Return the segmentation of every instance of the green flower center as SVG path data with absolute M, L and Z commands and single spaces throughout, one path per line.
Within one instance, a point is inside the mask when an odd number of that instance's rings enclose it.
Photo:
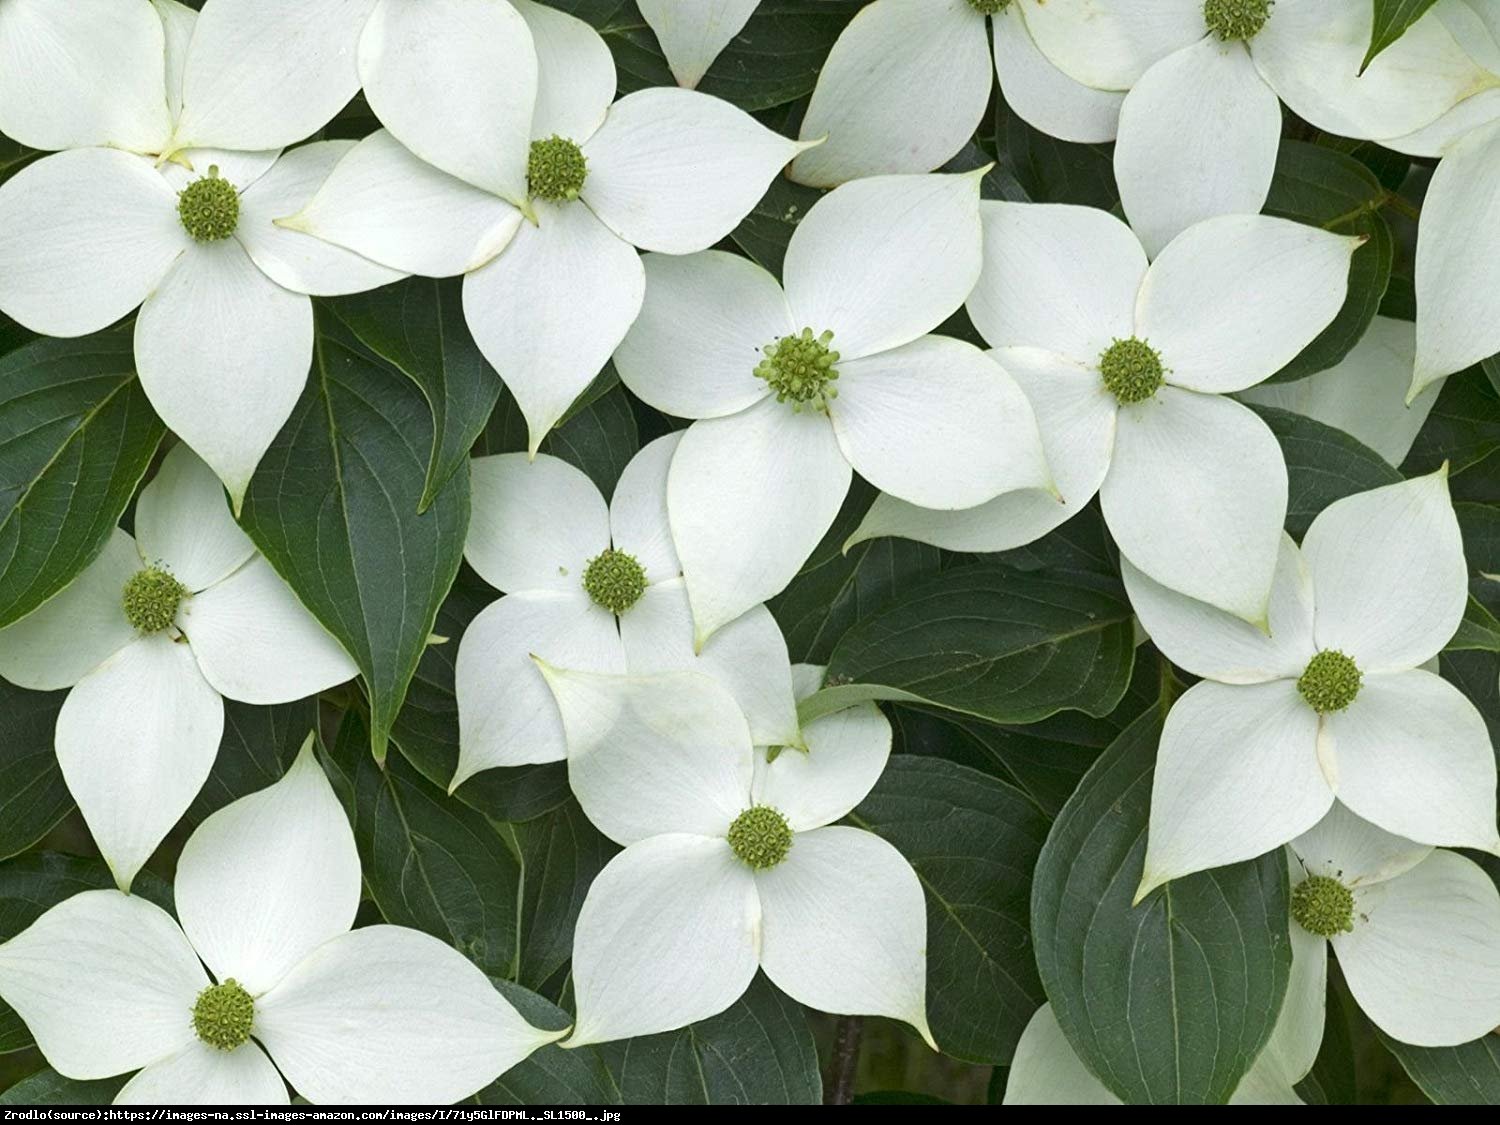
M 178 194 L 178 209 L 181 222 L 191 237 L 200 242 L 214 242 L 230 237 L 237 228 L 240 211 L 239 196 L 234 186 L 219 176 L 218 165 L 210 166 L 208 175 L 191 183 Z
M 1163 384 L 1164 370 L 1159 353 L 1143 340 L 1133 337 L 1124 340 L 1116 338 L 1100 356 L 1099 369 L 1105 386 L 1121 404 L 1135 404 L 1151 398 Z
M 762 349 L 765 357 L 754 369 L 754 375 L 765 380 L 775 393 L 778 402 L 791 402 L 795 413 L 809 406 L 814 410 L 826 411 L 828 402 L 838 396 L 837 388 L 830 385 L 840 377 L 835 366 L 841 355 L 829 347 L 833 338 L 831 330 L 815 337 L 811 328 L 804 327 L 800 333 L 781 337 Z
M 168 572 L 157 567 L 149 567 L 134 574 L 125 585 L 122 598 L 124 614 L 134 628 L 145 635 L 163 631 L 173 624 L 179 604 L 187 594 L 186 588 Z
M 728 841 L 735 854 L 747 865 L 758 870 L 770 869 L 785 859 L 792 845 L 793 833 L 785 817 L 775 809 L 765 805 L 757 805 L 746 810 L 737 817 L 728 831 Z
M 579 146 L 572 141 L 557 135 L 531 142 L 527 173 L 529 191 L 533 197 L 553 201 L 576 200 L 587 176 L 587 161 Z
M 1297 682 L 1298 689 L 1308 704 L 1320 714 L 1343 710 L 1356 698 L 1362 684 L 1362 674 L 1352 659 L 1338 650 L 1326 649 L 1319 652 L 1311 659 Z
M 646 586 L 645 570 L 633 555 L 609 547 L 588 563 L 583 578 L 583 587 L 595 603 L 617 615 L 623 614 L 639 600 Z
M 1222 41 L 1249 40 L 1261 30 L 1269 18 L 1275 0 L 1205 0 L 1203 11 L 1205 23 L 1209 31 Z
M 198 1037 L 207 1044 L 222 1051 L 230 1051 L 242 1045 L 249 1039 L 253 1021 L 254 1003 L 252 998 L 236 980 L 228 977 L 223 983 L 207 987 L 198 994 L 193 1010 L 193 1024 Z
M 1012 0 L 968 0 L 969 5 L 976 11 L 985 15 L 994 15 L 1004 11 L 1010 4 Z
M 1294 887 L 1291 896 L 1291 913 L 1296 922 L 1311 934 L 1330 939 L 1340 933 L 1353 931 L 1354 900 L 1352 891 L 1336 878 L 1315 874 Z

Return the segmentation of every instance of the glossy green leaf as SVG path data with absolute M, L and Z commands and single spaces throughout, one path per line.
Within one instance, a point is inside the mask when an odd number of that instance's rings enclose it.
M 1334 501 L 1355 493 L 1397 482 L 1403 477 L 1374 451 L 1343 431 L 1302 415 L 1276 408 L 1252 405 L 1252 409 L 1266 422 L 1281 444 L 1287 467 L 1289 488 L 1286 530 L 1300 541 L 1316 515 Z
M 1408 1074 L 1431 1100 L 1440 1105 L 1500 1105 L 1500 1035 L 1492 1034 L 1458 1046 L 1435 1048 L 1416 1047 L 1397 1041 L 1376 1030 L 1380 1041 L 1397 1057 Z
M 1455 499 L 1500 504 L 1500 461 L 1491 459 L 1500 447 L 1500 394 L 1480 372 L 1471 370 L 1448 378 L 1401 468 L 1405 475 L 1412 476 L 1436 470 L 1445 460 L 1449 465 L 1450 487 Z
M 1341 991 L 1330 981 L 1327 987 L 1323 1039 L 1311 1071 L 1295 1085 L 1295 1090 L 1305 1103 L 1324 1105 L 1355 1105 L 1357 1093 L 1357 1077 L 1354 1050 Z
M 81 1080 L 68 1078 L 45 1066 L 0 1093 L 0 1105 L 28 1106 L 43 1105 L 85 1106 L 110 1104 L 128 1079 L 128 1075 L 96 1080 Z
M 1373 19 L 1369 46 L 1360 66 L 1361 74 L 1379 54 L 1395 43 L 1405 32 L 1433 6 L 1436 0 L 1373 0 Z
M 995 136 L 999 167 L 1006 184 L 1018 186 L 1029 200 L 1074 204 L 1115 211 L 1119 204 L 1119 191 L 1114 177 L 1112 144 L 1081 144 L 1058 140 L 1032 127 L 1012 111 L 1002 98 L 996 98 Z M 998 197 L 1016 199 L 1013 191 L 1001 190 Z
M 783 262 L 790 239 L 797 226 L 824 193 L 818 189 L 796 183 L 783 177 L 776 177 L 762 198 L 731 234 L 731 238 L 745 254 L 777 277 L 781 277 Z
M 272 706 L 257 706 L 224 699 L 224 731 L 211 772 L 185 815 L 194 825 L 236 799 L 265 788 L 279 780 L 294 760 L 308 734 L 317 728 L 318 710 L 316 697 Z
M 16 855 L 40 841 L 75 805 L 60 771 L 54 747 L 54 730 L 58 713 L 69 692 L 30 692 L 0 679 L 0 859 Z

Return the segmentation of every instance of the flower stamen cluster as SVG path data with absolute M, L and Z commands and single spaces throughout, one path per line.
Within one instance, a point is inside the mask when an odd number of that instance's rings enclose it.
M 827 331 L 815 336 L 811 328 L 805 326 L 800 333 L 781 337 L 763 348 L 765 358 L 754 368 L 754 375 L 766 381 L 775 394 L 778 402 L 791 402 L 794 412 L 800 412 L 805 406 L 817 411 L 826 411 L 828 402 L 838 395 L 837 387 L 830 385 L 840 377 L 835 366 L 841 355 L 830 348 L 834 333 Z
M 746 810 L 737 817 L 728 831 L 728 841 L 736 856 L 753 869 L 765 870 L 775 867 L 785 859 L 792 845 L 793 833 L 785 817 L 776 809 L 763 805 L 757 805 Z
M 1309 705 L 1320 714 L 1344 710 L 1355 700 L 1362 683 L 1362 673 L 1350 657 L 1336 649 L 1327 649 L 1319 652 L 1311 659 L 1297 682 L 1298 690 Z
M 1253 38 L 1264 26 L 1268 19 L 1275 0 L 1205 0 L 1203 10 L 1205 23 L 1209 31 L 1222 41 L 1244 41 Z
M 201 1041 L 221 1051 L 231 1051 L 248 1041 L 253 1023 L 254 1001 L 246 991 L 234 978 L 228 978 L 223 982 L 206 988 L 199 993 L 193 1009 L 193 1022 L 195 1031 Z
M 1320 937 L 1329 938 L 1353 930 L 1354 902 L 1352 891 L 1337 879 L 1330 876 L 1313 875 L 1294 887 L 1291 896 L 1291 913 L 1294 920 L 1307 931 Z
M 575 142 L 557 135 L 546 138 L 533 141 L 530 147 L 527 173 L 528 189 L 533 197 L 554 202 L 576 200 L 587 177 L 587 159 Z
M 178 194 L 178 213 L 183 226 L 198 243 L 220 241 L 231 236 L 237 228 L 240 212 L 239 195 L 234 185 L 220 177 L 218 165 L 210 166 L 208 174 L 191 183 Z
M 126 618 L 137 631 L 143 634 L 154 634 L 165 630 L 174 623 L 178 608 L 188 590 L 167 571 L 159 567 L 149 567 L 134 574 L 126 583 L 122 597 L 122 605 Z
M 645 570 L 633 555 L 610 547 L 588 563 L 582 581 L 583 587 L 594 603 L 617 615 L 623 614 L 637 602 L 646 588 Z
M 1116 338 L 1100 356 L 1099 369 L 1104 385 L 1122 405 L 1136 404 L 1152 397 L 1160 388 L 1164 380 L 1164 370 L 1159 353 L 1144 341 L 1134 337 L 1126 339 Z

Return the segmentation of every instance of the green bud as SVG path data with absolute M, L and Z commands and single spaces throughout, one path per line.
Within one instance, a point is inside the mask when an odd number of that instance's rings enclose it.
M 579 146 L 572 141 L 557 135 L 545 139 L 533 141 L 530 147 L 527 175 L 530 194 L 534 197 L 551 201 L 576 200 L 587 176 L 587 161 Z
M 244 988 L 233 978 L 227 978 L 224 982 L 207 987 L 198 994 L 193 1010 L 193 1024 L 198 1037 L 207 1044 L 222 1051 L 231 1051 L 248 1041 L 253 1023 L 254 1001 Z
M 984 15 L 995 15 L 1005 11 L 1009 6 L 1012 0 L 968 0 L 969 5 L 976 11 Z
M 1294 887 L 1291 896 L 1291 912 L 1294 919 L 1304 930 L 1321 937 L 1331 938 L 1338 934 L 1353 931 L 1354 901 L 1352 891 L 1338 880 L 1329 876 L 1313 875 Z
M 1111 345 L 1100 355 L 1099 368 L 1102 379 L 1106 387 L 1122 405 L 1136 404 L 1152 397 L 1163 384 L 1164 370 L 1159 353 L 1142 340 L 1133 337 L 1126 339 L 1114 339 Z
M 778 402 L 791 402 L 794 412 L 800 412 L 805 406 L 817 411 L 826 411 L 828 402 L 838 395 L 837 387 L 830 385 L 840 377 L 835 366 L 841 355 L 829 348 L 834 334 L 828 330 L 815 337 L 811 328 L 804 327 L 800 333 L 779 338 L 762 349 L 766 357 L 754 369 L 754 375 L 765 380 L 775 393 Z
M 163 631 L 174 623 L 177 610 L 188 590 L 169 573 L 158 567 L 149 567 L 134 574 L 125 585 L 122 598 L 124 614 L 134 628 L 145 635 Z
M 1261 30 L 1269 18 L 1275 0 L 1205 0 L 1203 7 L 1204 20 L 1209 31 L 1222 41 L 1242 41 L 1251 39 Z
M 582 581 L 584 589 L 595 603 L 617 615 L 623 614 L 638 601 L 646 587 L 645 570 L 636 558 L 628 553 L 609 548 L 588 563 Z
M 1362 674 L 1352 659 L 1338 650 L 1327 649 L 1319 652 L 1311 659 L 1297 682 L 1298 690 L 1309 705 L 1320 714 L 1342 710 L 1348 707 L 1356 697 L 1362 684 Z
M 183 226 L 196 241 L 204 242 L 218 241 L 230 237 L 237 228 L 240 211 L 239 196 L 234 186 L 220 177 L 218 166 L 210 166 L 208 175 L 191 183 L 179 193 L 178 202 L 179 215 Z
M 773 868 L 785 859 L 792 845 L 793 833 L 785 817 L 775 809 L 765 805 L 756 805 L 742 812 L 728 829 L 728 841 L 735 854 L 747 865 L 760 871 Z

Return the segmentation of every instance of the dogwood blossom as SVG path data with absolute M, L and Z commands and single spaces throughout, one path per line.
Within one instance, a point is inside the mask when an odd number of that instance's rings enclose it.
M 1336 500 L 1314 519 L 1300 548 L 1283 536 L 1271 598 L 1269 636 L 1228 615 L 1162 587 L 1123 559 L 1125 585 L 1142 626 L 1167 658 L 1202 679 L 1176 701 L 1165 721 L 1154 778 L 1145 869 L 1136 898 L 1177 876 L 1257 856 L 1310 830 L 1337 801 L 1388 832 L 1431 845 L 1469 846 L 1500 853 L 1496 824 L 1496 764 L 1486 725 L 1478 710 L 1457 688 L 1421 666 L 1436 656 L 1458 627 L 1467 599 L 1467 566 L 1443 468 L 1440 472 Z
M 575 929 L 572 964 L 578 1019 L 565 1047 L 671 1030 L 722 1011 L 740 997 L 759 968 L 794 1000 L 825 1011 L 888 1016 L 908 1022 L 931 1044 L 925 1011 L 926 914 L 922 889 L 908 862 L 888 843 L 867 830 L 833 825 L 864 798 L 884 770 L 891 743 L 890 723 L 869 703 L 816 720 L 803 728 L 808 750 L 758 751 L 733 697 L 710 677 L 693 672 L 621 677 L 563 670 L 539 664 L 558 702 L 568 740 L 570 786 L 595 827 L 625 847 L 591 883 Z M 798 695 L 814 690 L 821 670 L 804 666 L 799 669 Z
M 680 86 L 691 89 L 697 85 L 719 54 L 744 27 L 759 4 L 759 0 L 702 0 L 698 3 L 684 4 L 676 0 L 638 0 L 637 6 L 656 36 L 674 77 Z
M 472 620 L 460 644 L 455 670 L 459 718 L 459 762 L 449 791 L 479 769 L 565 759 L 564 731 L 552 697 L 531 656 L 574 670 L 636 674 L 699 669 L 716 677 L 737 700 L 758 745 L 800 745 L 788 652 L 778 626 L 764 606 L 755 606 L 722 630 L 695 656 L 691 615 L 666 513 L 668 466 L 681 436 L 674 432 L 647 445 L 625 466 L 608 507 L 589 477 L 565 462 L 546 455 L 502 454 L 472 460 L 473 512 L 464 555 L 481 577 L 507 593 Z
M 19 686 L 39 690 L 71 689 L 58 715 L 54 744 L 65 781 L 120 888 L 128 890 L 134 876 L 198 794 L 217 756 L 224 723 L 222 696 L 255 704 L 288 703 L 354 677 L 357 668 L 333 638 L 315 621 L 233 521 L 220 484 L 206 465 L 181 444 L 171 451 L 137 501 L 134 536 L 116 528 L 99 555 L 69 586 L 23 619 L 0 631 L 0 675 Z
M 351 929 L 361 897 L 361 867 L 351 827 L 313 753 L 311 734 L 283 779 L 210 815 L 189 838 L 177 863 L 174 896 L 178 920 L 147 900 L 112 890 L 87 891 L 65 899 L 0 947 L 0 995 L 22 1016 L 50 1065 L 69 1078 L 96 1079 L 137 1071 L 115 1097 L 115 1104 L 289 1104 L 285 1079 L 311 1103 L 450 1103 L 470 1095 L 537 1048 L 562 1036 L 529 1026 L 482 972 L 448 944 L 419 931 L 389 924 Z
M 880 176 L 843 185 L 818 201 L 796 228 L 786 252 L 783 289 L 768 272 L 747 260 L 717 250 L 680 258 L 647 255 L 648 291 L 642 314 L 615 354 L 616 367 L 628 388 L 660 411 L 695 418 L 674 455 L 668 482 L 668 510 L 701 645 L 716 629 L 784 588 L 834 521 L 855 471 L 884 492 L 933 508 L 966 509 L 1013 489 L 1049 489 L 1051 481 L 1031 407 L 1008 373 L 967 342 L 927 334 L 955 311 L 981 274 L 978 175 Z

